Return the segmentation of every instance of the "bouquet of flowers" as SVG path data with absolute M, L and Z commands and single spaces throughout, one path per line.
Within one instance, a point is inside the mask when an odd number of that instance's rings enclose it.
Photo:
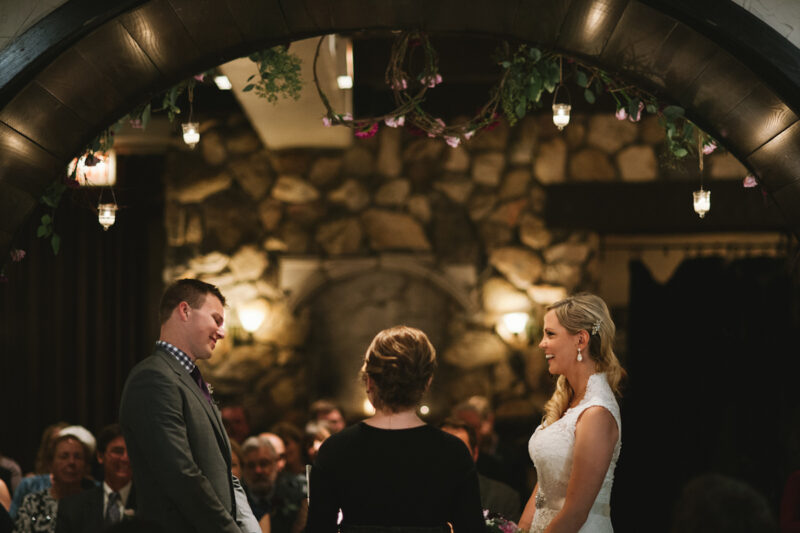
M 508 519 L 497 513 L 493 513 L 488 510 L 483 510 L 487 533 L 516 533 L 524 531 L 518 527 L 516 523 Z

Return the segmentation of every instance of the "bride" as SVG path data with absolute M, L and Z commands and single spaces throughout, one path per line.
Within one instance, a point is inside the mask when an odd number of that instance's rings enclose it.
M 538 475 L 538 482 L 523 512 L 519 525 L 524 531 L 554 533 L 563 532 L 600 533 L 613 532 L 610 517 L 610 500 L 614 471 L 621 448 L 621 424 L 619 408 L 615 396 L 619 394 L 619 382 L 626 375 L 612 349 L 615 329 L 605 302 L 594 294 L 580 293 L 550 305 L 544 319 L 544 332 L 540 347 L 544 350 L 550 374 L 559 376 L 554 394 L 545 406 L 545 417 L 529 441 L 529 451 Z

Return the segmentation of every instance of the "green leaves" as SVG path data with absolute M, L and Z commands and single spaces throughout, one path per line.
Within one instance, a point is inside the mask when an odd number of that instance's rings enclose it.
M 243 92 L 249 92 L 255 90 L 257 95 L 272 103 L 277 103 L 279 97 L 291 98 L 295 100 L 299 99 L 302 88 L 302 81 L 300 75 L 301 61 L 296 55 L 289 53 L 288 48 L 284 46 L 278 46 L 251 54 L 248 58 L 258 66 L 258 80 L 253 83 L 249 83 L 243 88 Z M 252 75 L 247 81 L 251 82 L 256 75 Z
M 584 97 L 587 102 L 591 104 L 595 104 L 596 98 L 594 92 L 589 88 L 588 88 L 584 90 Z

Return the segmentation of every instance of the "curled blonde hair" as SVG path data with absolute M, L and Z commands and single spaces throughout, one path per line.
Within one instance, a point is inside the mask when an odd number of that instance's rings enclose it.
M 611 388 L 617 396 L 621 395 L 620 382 L 627 375 L 612 349 L 616 331 L 607 306 L 601 298 L 589 293 L 579 293 L 561 300 L 547 307 L 547 311 L 553 311 L 560 324 L 573 336 L 584 329 L 589 335 L 588 356 L 595 362 L 598 372 L 604 372 Z M 563 374 L 557 379 L 556 390 L 544 407 L 545 413 L 542 423 L 545 427 L 561 418 L 574 397 L 575 392 Z

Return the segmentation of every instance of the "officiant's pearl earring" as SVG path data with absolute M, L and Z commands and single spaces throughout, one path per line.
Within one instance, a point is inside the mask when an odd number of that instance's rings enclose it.
M 581 352 L 581 348 L 578 348 L 577 360 L 578 362 L 582 362 L 583 358 Z

